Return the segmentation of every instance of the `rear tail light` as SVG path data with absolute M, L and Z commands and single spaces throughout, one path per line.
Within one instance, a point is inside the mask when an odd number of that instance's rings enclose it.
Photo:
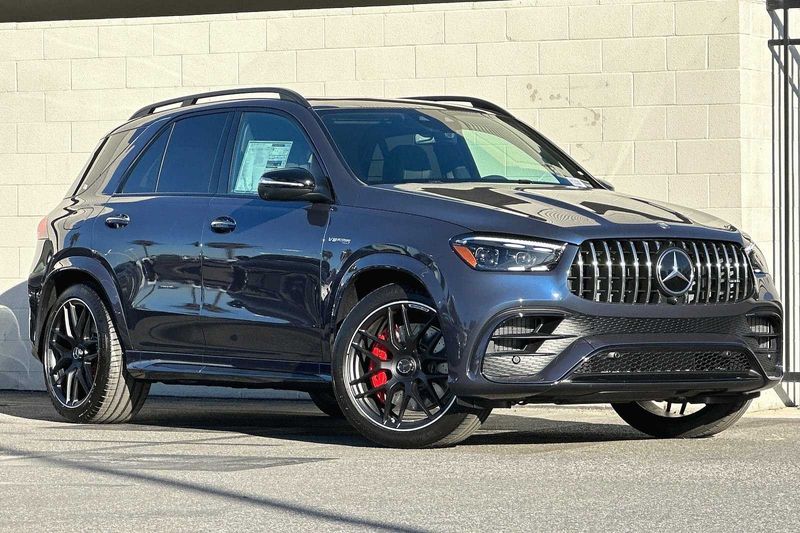
M 40 221 L 37 227 L 37 240 L 43 240 L 47 238 L 48 234 L 47 228 L 48 226 L 48 222 L 47 217 L 43 217 Z

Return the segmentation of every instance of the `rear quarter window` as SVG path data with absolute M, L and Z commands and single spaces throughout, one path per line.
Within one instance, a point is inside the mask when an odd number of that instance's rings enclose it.
M 126 150 L 137 134 L 137 130 L 129 130 L 109 135 L 101 141 L 93 153 L 92 157 L 82 171 L 75 185 L 69 190 L 71 195 L 81 195 L 98 189 L 98 185 L 103 182 L 100 178 L 106 176 L 106 171 Z

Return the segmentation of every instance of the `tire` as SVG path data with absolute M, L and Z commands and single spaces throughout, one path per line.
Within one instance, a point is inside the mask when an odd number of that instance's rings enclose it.
M 120 423 L 129 421 L 142 407 L 149 391 L 149 383 L 134 380 L 125 370 L 124 355 L 115 326 L 104 302 L 92 288 L 84 285 L 74 285 L 65 290 L 56 301 L 48 317 L 42 340 L 42 358 L 45 382 L 51 401 L 60 415 L 69 421 L 77 423 Z M 72 356 L 69 368 L 75 370 L 71 379 L 66 367 L 70 352 Z M 74 335 L 69 343 L 69 333 Z M 67 319 L 71 325 L 67 327 Z
M 333 389 L 329 390 L 320 390 L 312 391 L 308 393 L 316 407 L 329 416 L 335 418 L 344 418 L 344 416 L 334 394 Z
M 477 410 L 460 406 L 447 385 L 447 357 L 434 305 L 429 297 L 396 285 L 387 285 L 372 292 L 359 301 L 348 314 L 337 333 L 333 354 L 332 369 L 335 395 L 342 412 L 353 427 L 368 439 L 382 446 L 398 448 L 418 448 L 451 446 L 469 437 L 488 417 L 491 409 Z M 382 322 L 385 326 L 384 332 L 373 335 L 366 330 Z M 381 386 L 374 381 L 376 374 L 385 376 L 384 392 L 376 392 Z M 371 351 L 366 348 L 365 343 L 371 343 Z
M 708 404 L 694 413 L 681 416 L 658 414 L 653 402 L 613 403 L 612 407 L 623 420 L 639 431 L 657 438 L 697 438 L 708 437 L 721 432 L 730 427 L 742 417 L 752 401 L 743 399 L 729 403 L 722 403 Z

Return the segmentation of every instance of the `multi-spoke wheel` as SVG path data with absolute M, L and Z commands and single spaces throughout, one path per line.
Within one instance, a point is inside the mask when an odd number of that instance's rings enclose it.
M 710 436 L 725 430 L 736 422 L 746 411 L 750 404 L 749 399 L 741 399 L 733 402 L 704 404 L 700 403 L 690 403 L 684 400 L 678 401 L 649 401 L 626 403 L 615 403 L 611 405 L 622 419 L 637 430 L 658 438 L 693 438 Z
M 59 297 L 51 309 L 42 340 L 42 359 L 47 389 L 56 408 L 62 416 L 73 422 L 121 422 L 130 419 L 141 407 L 148 393 L 149 385 L 132 379 L 124 369 L 123 355 L 114 324 L 103 302 L 94 290 L 81 284 L 69 288 Z
M 448 356 L 438 315 L 428 297 L 404 290 L 397 285 L 388 285 L 372 293 L 359 302 L 348 315 L 339 331 L 334 352 L 334 383 L 338 401 L 349 421 L 367 437 L 381 444 L 399 447 L 418 447 L 453 444 L 469 436 L 488 415 L 488 411 L 470 411 L 459 407 L 448 386 Z
M 79 299 L 70 299 L 63 303 L 57 311 L 51 328 L 44 359 L 45 373 L 54 398 L 66 407 L 75 408 L 87 400 L 94 387 L 97 374 L 98 344 L 98 336 L 96 320 L 86 305 Z

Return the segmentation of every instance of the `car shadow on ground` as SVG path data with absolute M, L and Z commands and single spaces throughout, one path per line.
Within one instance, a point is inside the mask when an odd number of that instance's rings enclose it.
M 142 410 L 131 423 L 119 425 L 95 425 L 85 426 L 86 431 L 203 431 L 252 436 L 273 439 L 356 447 L 372 447 L 371 443 L 360 436 L 345 420 L 328 417 L 319 412 L 310 402 L 239 399 L 210 399 L 153 397 L 148 400 Z M 570 408 L 565 408 L 564 420 L 537 417 L 533 408 L 522 416 L 511 410 L 496 409 L 479 431 L 463 443 L 463 445 L 491 445 L 589 443 L 642 439 L 647 438 L 623 424 L 605 422 L 605 415 L 592 422 L 570 420 Z M 44 393 L 18 393 L 0 392 L 0 414 L 26 419 L 58 423 L 63 422 Z M 75 426 L 58 424 L 57 428 L 74 428 Z

